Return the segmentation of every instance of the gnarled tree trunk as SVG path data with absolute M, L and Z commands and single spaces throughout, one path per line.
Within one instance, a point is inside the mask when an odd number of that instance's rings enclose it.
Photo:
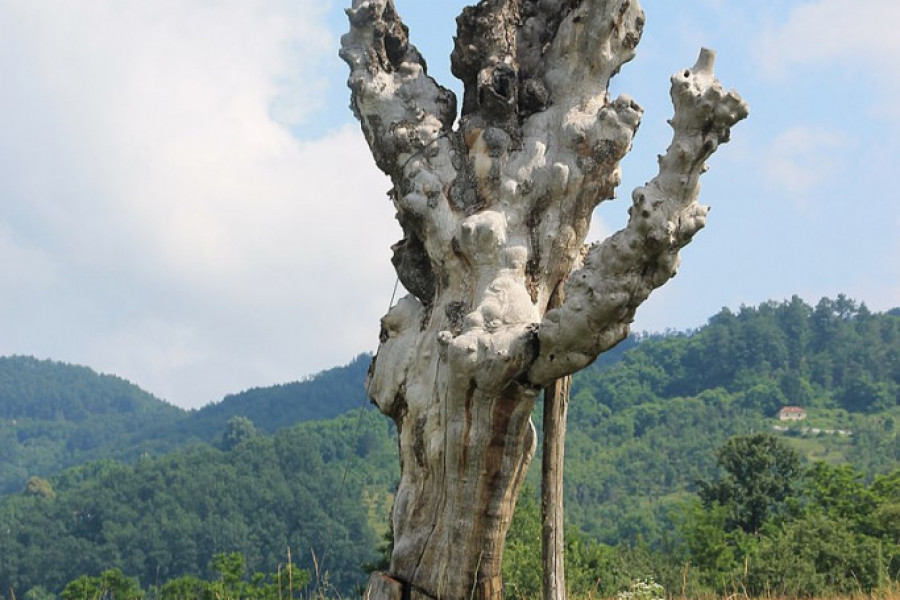
M 396 272 L 409 293 L 382 318 L 379 350 L 370 370 L 368 386 L 371 399 L 398 426 L 401 476 L 393 511 L 394 546 L 389 574 L 374 575 L 366 592 L 370 598 L 500 598 L 503 543 L 522 481 L 536 445 L 530 415 L 540 389 L 582 368 L 626 336 L 637 305 L 675 273 L 679 251 L 705 223 L 707 209 L 696 202 L 705 159 L 729 136 L 729 128 L 748 113 L 738 94 L 724 91 L 712 74 L 713 53 L 704 49 L 694 67 L 672 76 L 674 141 L 661 159 L 659 176 L 635 191 L 628 226 L 599 244 L 583 246 L 594 207 L 613 196 L 620 177 L 618 163 L 629 149 L 643 111 L 630 97 L 608 98 L 608 79 L 633 56 L 645 18 L 636 0 L 485 0 L 460 14 L 451 70 L 466 86 L 458 125 L 456 97 L 427 75 L 424 61 L 412 44 L 391 0 L 354 0 L 340 54 L 351 69 L 352 106 L 378 165 L 392 180 L 391 196 L 404 237 L 393 247 Z M 556 308 L 547 309 L 554 294 L 563 298 Z

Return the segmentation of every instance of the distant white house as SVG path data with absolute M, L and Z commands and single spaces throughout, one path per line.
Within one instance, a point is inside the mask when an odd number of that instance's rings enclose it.
M 793 421 L 802 420 L 807 417 L 807 413 L 803 408 L 795 406 L 785 406 L 780 409 L 777 414 L 777 418 L 782 421 Z

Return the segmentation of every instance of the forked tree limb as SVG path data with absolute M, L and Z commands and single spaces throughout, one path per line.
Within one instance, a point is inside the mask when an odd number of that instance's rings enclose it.
M 705 225 L 708 208 L 698 203 L 700 175 L 708 169 L 706 161 L 719 145 L 730 140 L 730 127 L 747 116 L 748 107 L 736 92 L 726 92 L 713 74 L 714 52 L 703 48 L 694 67 L 672 75 L 671 93 L 676 115 L 670 122 L 674 132 L 673 142 L 659 161 L 659 173 L 651 182 L 633 191 L 629 222 L 625 228 L 590 248 L 582 266 L 571 274 L 566 285 L 566 299 L 560 307 L 550 310 L 543 319 L 539 333 L 541 352 L 529 372 L 530 381 L 541 383 L 576 371 L 591 363 L 599 353 L 613 346 L 626 336 L 635 311 L 651 292 L 675 275 L 679 262 L 678 252 Z

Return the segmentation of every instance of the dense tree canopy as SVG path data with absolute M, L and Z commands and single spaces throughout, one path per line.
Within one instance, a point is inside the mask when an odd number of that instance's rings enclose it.
M 787 498 L 792 495 L 800 470 L 800 460 L 798 454 L 788 443 L 770 433 L 759 433 L 743 436 L 736 436 L 728 440 L 716 453 L 718 466 L 725 471 L 723 476 L 712 482 L 700 481 L 699 495 L 707 510 L 717 504 L 727 508 L 726 530 L 740 529 L 747 533 L 758 533 L 767 519 L 781 511 Z
M 87 368 L 26 357 L 0 357 L 0 494 L 20 490 L 30 475 L 47 477 L 65 467 L 101 457 L 134 460 L 146 454 L 157 455 L 194 442 L 214 443 L 232 418 L 250 418 L 256 428 L 269 433 L 302 421 L 333 418 L 365 403 L 362 381 L 370 357 L 361 354 L 346 366 L 333 368 L 302 381 L 254 389 L 228 396 L 221 402 L 196 411 L 186 411 L 165 403 L 120 378 L 99 374 Z
M 160 458 L 145 458 L 132 465 L 104 460 L 65 471 L 50 481 L 34 481 L 25 493 L 6 498 L 0 513 L 0 588 L 25 591 L 37 585 L 56 591 L 79 575 L 97 576 L 107 569 L 117 568 L 146 586 L 188 574 L 212 577 L 211 559 L 219 553 L 241 553 L 250 571 L 272 571 L 283 562 L 287 548 L 292 548 L 298 564 L 312 572 L 316 561 L 327 584 L 345 593 L 359 583 L 360 565 L 373 556 L 377 535 L 370 522 L 370 510 L 382 525 L 394 474 L 392 467 L 393 450 L 386 424 L 369 411 L 327 423 L 311 423 L 280 431 L 272 437 L 225 431 L 223 450 L 200 444 Z M 362 444 L 354 434 L 362 425 L 377 436 Z

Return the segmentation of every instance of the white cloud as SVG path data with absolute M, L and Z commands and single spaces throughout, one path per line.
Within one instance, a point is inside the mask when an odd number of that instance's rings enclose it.
M 320 141 L 295 147 L 267 170 L 257 166 L 239 172 L 245 180 L 223 214 L 202 205 L 196 209 L 209 212 L 204 218 L 186 219 L 170 231 L 161 220 L 152 232 L 161 240 L 147 249 L 157 248 L 161 255 L 140 255 L 139 260 L 153 263 L 133 277 L 150 278 L 156 294 L 162 293 L 155 306 L 141 307 L 134 319 L 96 330 L 91 352 L 111 369 L 143 383 L 149 372 L 155 390 L 171 398 L 187 398 L 190 403 L 204 403 L 247 387 L 295 379 L 310 372 L 345 362 L 357 352 L 374 348 L 379 318 L 386 308 L 393 281 L 389 260 L 389 246 L 398 233 L 384 192 L 388 184 L 373 166 L 360 136 L 348 128 Z
M 119 0 L 80 2 L 37 0 L 33 2 L 0 1 L 0 69 L 5 85 L 0 101 L 0 251 L 4 254 L 0 298 L 15 291 L 22 300 L 0 314 L 0 354 L 24 353 L 81 363 L 123 376 L 175 402 L 197 406 L 248 386 L 290 380 L 349 359 L 354 353 L 371 347 L 393 283 L 388 245 L 398 235 L 384 177 L 376 171 L 357 127 L 345 127 L 315 141 L 298 142 L 288 130 L 322 108 L 320 65 L 336 51 L 321 12 L 329 3 L 285 0 L 200 2 Z
M 849 146 L 850 142 L 838 134 L 822 129 L 798 126 L 784 131 L 774 139 L 765 154 L 764 167 L 770 183 L 775 187 L 790 193 L 803 193 L 825 184 L 837 177 L 840 170 L 839 157 L 843 154 L 840 149 Z
M 844 86 L 858 86 L 863 79 L 874 85 L 868 98 L 863 97 L 862 102 L 873 105 L 878 113 L 900 117 L 900 111 L 896 108 L 900 95 L 900 37 L 896 34 L 900 26 L 900 4 L 895 0 L 860 0 L 849 3 L 843 0 L 818 0 L 801 4 L 792 10 L 783 24 L 772 29 L 762 36 L 759 48 L 759 59 L 766 73 L 777 78 L 793 77 L 802 70 L 817 66 L 825 77 L 834 77 L 833 67 L 840 67 Z
M 46 290 L 52 287 L 59 277 L 51 256 L 38 249 L 21 245 L 16 239 L 10 227 L 0 219 L 0 256 L 2 260 L 3 267 L 0 271 L 0 289 L 5 290 L 6 294 L 0 296 L 0 310 L 4 305 L 4 301 L 8 301 L 11 294 L 23 289 Z

